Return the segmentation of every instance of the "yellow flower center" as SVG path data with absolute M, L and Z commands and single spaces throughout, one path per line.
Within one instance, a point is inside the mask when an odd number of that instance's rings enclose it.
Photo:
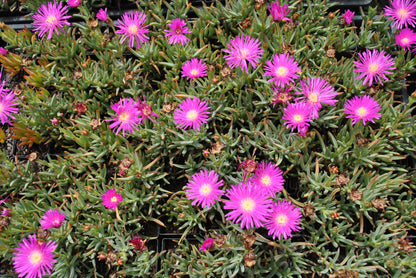
M 198 70 L 196 69 L 192 69 L 191 71 L 191 75 L 196 76 L 198 74 Z
M 403 8 L 401 9 L 397 12 L 397 16 L 401 19 L 406 19 L 408 16 L 408 10 Z
M 42 258 L 42 253 L 36 250 L 32 251 L 29 255 L 29 260 L 32 265 L 39 265 L 37 264 L 41 263 L 43 256 Z
M 3 105 L 4 104 L 0 103 L 0 113 L 2 113 L 4 109 Z
M 201 195 L 205 196 L 209 195 L 212 191 L 212 188 L 210 184 L 203 184 L 200 189 L 199 191 Z
M 192 121 L 196 120 L 198 116 L 198 112 L 195 110 L 189 110 L 186 114 L 186 116 L 187 120 Z
M 401 43 L 405 45 L 409 43 L 409 39 L 408 38 L 404 38 L 400 41 L 403 42 Z
M 248 52 L 246 49 L 241 49 L 240 52 L 241 53 L 241 57 L 242 59 L 246 59 Z
M 135 35 L 138 31 L 138 29 L 136 25 L 135 24 L 131 24 L 128 28 L 128 32 L 133 35 Z
M 368 111 L 367 110 L 366 108 L 362 107 L 361 107 L 356 111 L 358 112 L 356 112 L 358 116 L 362 117 L 366 116 Z
M 271 181 L 270 176 L 266 175 L 262 177 L 261 180 L 261 184 L 265 186 L 269 186 L 271 183 Z
M 116 203 L 118 199 L 116 198 L 118 197 L 114 196 L 110 199 L 112 203 Z
M 280 214 L 276 216 L 275 220 L 278 225 L 282 225 L 286 224 L 288 220 L 287 216 L 283 214 Z
M 286 76 L 288 71 L 289 70 L 285 67 L 281 66 L 279 66 L 276 71 L 277 72 L 275 72 L 277 76 L 282 77 Z
M 60 223 L 59 219 L 55 219 L 53 222 L 54 225 L 59 225 Z
M 57 18 L 53 15 L 49 15 L 46 20 L 46 23 L 49 25 L 56 24 Z
M 369 69 L 370 73 L 375 73 L 377 72 L 379 67 L 377 63 L 372 63 L 369 65 Z
M 179 35 L 180 34 L 182 34 L 182 32 L 181 28 L 177 28 L 175 31 L 175 33 Z
M 308 96 L 308 100 L 312 103 L 317 103 L 318 101 L 318 95 L 316 93 L 312 93 Z
M 121 122 L 127 122 L 129 120 L 130 116 L 130 114 L 126 112 L 121 112 L 123 113 L 120 113 L 118 117 Z
M 302 122 L 303 120 L 303 119 L 302 115 L 296 114 L 293 116 L 293 121 L 296 123 Z
M 254 211 L 255 207 L 255 203 L 251 198 L 247 198 L 241 201 L 241 208 L 246 212 L 250 212 Z

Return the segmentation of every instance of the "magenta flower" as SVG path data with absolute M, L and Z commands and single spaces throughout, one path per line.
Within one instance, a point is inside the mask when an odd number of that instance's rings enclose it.
M 205 169 L 193 175 L 186 185 L 186 195 L 189 200 L 194 200 L 191 205 L 200 205 L 204 208 L 211 208 L 214 204 L 224 192 L 223 190 L 219 189 L 219 187 L 223 186 L 223 181 L 219 180 L 219 176 L 212 170 L 209 172 Z
M 355 12 L 353 12 L 348 9 L 347 10 L 346 9 L 342 15 L 346 24 L 349 25 L 352 23 L 353 15 L 354 17 Z
M 42 216 L 41 221 L 41 225 L 42 229 L 47 229 L 54 228 L 58 227 L 64 222 L 65 216 L 62 212 L 57 209 L 51 209 L 47 211 L 46 211 L 44 215 Z
M 104 21 L 104 22 L 108 20 L 107 9 L 108 8 L 102 9 L 102 8 L 97 12 L 96 16 L 98 19 Z
M 56 260 L 52 258 L 54 257 L 53 250 L 57 247 L 57 243 L 55 241 L 51 241 L 39 243 L 37 239 L 35 234 L 29 236 L 29 240 L 23 238 L 23 243 L 18 243 L 19 247 L 15 249 L 17 251 L 12 254 L 16 255 L 12 258 L 14 268 L 20 278 L 21 277 L 26 276 L 26 278 L 42 278 L 42 276 L 46 274 L 50 274 L 54 264 Z
M 143 240 L 138 234 L 136 238 L 134 234 L 132 236 L 132 240 L 130 240 L 129 244 L 133 246 L 135 250 L 142 252 L 143 251 L 147 249 L 146 245 L 145 244 L 147 240 Z
M 223 50 L 225 52 L 229 54 L 224 56 L 224 57 L 227 62 L 227 64 L 232 70 L 232 68 L 241 66 L 241 68 L 244 72 L 244 69 L 248 74 L 248 68 L 247 61 L 251 64 L 253 68 L 256 68 L 259 60 L 262 56 L 263 52 L 260 41 L 249 36 L 240 35 L 235 38 L 230 40 L 230 43 L 227 43 L 227 49 Z
M 1 215 L 3 215 L 9 217 L 11 216 L 11 210 L 10 210 L 6 208 L 5 207 L 2 211 Z
M 382 79 L 389 81 L 385 74 L 391 74 L 390 70 L 395 69 L 394 65 L 395 63 L 389 54 L 386 54 L 384 50 L 378 51 L 377 49 L 373 49 L 373 52 L 368 49 L 365 51 L 367 52 L 359 53 L 360 62 L 354 61 L 355 67 L 354 72 L 363 73 L 354 79 L 356 80 L 365 77 L 363 84 L 364 86 L 368 81 L 368 86 L 372 85 L 374 81 L 379 81 L 383 86 Z
M 328 82 L 323 79 L 319 77 L 312 77 L 300 82 L 302 87 L 301 92 L 297 92 L 296 94 L 301 95 L 296 101 L 305 100 L 310 107 L 311 115 L 311 119 L 315 119 L 319 117 L 318 112 L 322 107 L 322 102 L 329 105 L 334 106 L 337 101 L 335 98 L 338 93 L 334 89 Z
M 113 189 L 108 189 L 102 196 L 102 204 L 107 208 L 111 209 L 116 210 L 117 207 L 119 202 L 123 201 L 122 195 L 118 193 L 116 193 L 115 188 L 111 188 Z
M 269 76 L 273 77 L 267 82 L 274 82 L 275 85 L 279 87 L 283 87 L 299 77 L 296 73 L 301 71 L 296 62 L 291 56 L 290 58 L 288 53 L 282 54 L 275 54 L 272 56 L 273 62 L 266 60 L 265 72 L 264 76 Z
M 182 77 L 186 77 L 189 79 L 193 80 L 194 78 L 203 77 L 207 76 L 207 72 L 206 74 L 207 69 L 206 65 L 203 61 L 198 59 L 199 58 L 193 58 L 193 59 L 186 61 L 182 67 Z
M 284 123 L 286 126 L 286 128 L 291 128 L 291 133 L 296 128 L 297 128 L 299 132 L 305 130 L 305 127 L 308 127 L 310 122 L 311 122 L 311 109 L 309 105 L 305 102 L 297 102 L 293 103 L 290 103 L 285 109 L 284 107 L 282 119 L 287 121 Z
M 81 4 L 81 0 L 69 0 L 67 1 L 68 5 L 68 6 L 73 7 L 77 7 Z
M 204 240 L 206 241 L 204 241 L 199 249 L 201 251 L 205 252 L 213 246 L 214 242 L 215 241 L 211 238 L 209 237 Z
M 48 2 L 48 5 L 43 4 L 38 8 L 37 13 L 32 16 L 34 20 L 33 25 L 36 26 L 33 30 L 39 32 L 38 36 L 41 37 L 47 32 L 49 32 L 47 39 L 50 40 L 54 31 L 59 35 L 59 30 L 65 33 L 64 29 L 64 25 L 70 25 L 70 23 L 66 20 L 72 16 L 64 16 L 69 11 L 67 6 L 62 7 L 62 2 L 56 3 L 56 1 L 52 2 Z
M 416 1 L 412 0 L 392 0 L 391 3 L 392 7 L 386 6 L 385 9 L 385 15 L 393 21 L 393 27 L 400 29 L 410 27 L 410 26 L 415 27 L 416 25 Z
M 282 6 L 281 7 L 278 1 L 275 2 L 270 4 L 270 8 L 268 8 L 269 11 L 274 21 L 275 21 L 279 22 L 284 20 L 291 21 L 291 19 L 286 17 L 287 14 L 289 13 L 290 9 L 288 9 L 288 4 L 285 4 Z
M 202 101 L 198 98 L 187 98 L 175 109 L 174 114 L 174 120 L 177 127 L 185 129 L 191 128 L 200 131 L 200 126 L 208 121 L 208 117 L 211 112 L 207 111 L 210 107 L 208 106 L 206 101 Z
M 301 219 L 302 215 L 299 208 L 295 207 L 290 201 L 280 200 L 276 203 L 272 203 L 272 211 L 269 215 L 265 224 L 265 226 L 268 230 L 268 235 L 273 235 L 273 241 L 276 237 L 280 240 L 282 236 L 285 239 L 292 236 L 292 232 L 301 230 L 299 223 Z
M 137 103 L 133 101 L 130 97 L 129 99 L 122 99 L 117 103 L 110 106 L 116 113 L 115 117 L 111 119 L 107 119 L 104 121 L 115 121 L 109 126 L 117 135 L 121 130 L 124 138 L 126 130 L 130 133 L 138 130 L 138 125 L 140 124 L 140 120 L 138 117 L 140 116 L 140 112 L 137 108 Z
M 257 189 L 263 191 L 268 196 L 272 197 L 283 189 L 284 180 L 282 171 L 278 167 L 273 164 L 269 162 L 267 165 L 264 161 L 256 165 L 256 170 L 254 176 L 247 180 L 252 183 Z
M 0 55 L 4 55 L 2 56 L 7 55 L 8 52 L 7 49 L 6 49 L 2 47 L 0 47 Z
M 156 113 L 153 112 L 152 107 L 153 106 L 148 105 L 146 101 L 145 102 L 145 98 L 143 95 L 143 101 L 142 101 L 139 99 L 137 99 L 136 105 L 139 112 L 139 121 L 140 123 L 144 121 L 146 119 L 148 119 L 154 122 L 156 122 L 152 117 L 160 118 L 159 117 Z
M 244 182 L 237 185 L 232 185 L 230 189 L 227 190 L 226 197 L 230 200 L 224 200 L 224 209 L 232 210 L 225 215 L 226 219 L 231 221 L 234 223 L 240 223 L 240 227 L 243 229 L 259 228 L 265 223 L 267 215 L 271 212 L 270 208 L 272 200 L 261 190 L 257 190 L 257 188 L 253 187 L 251 183 L 247 182 L 247 183 Z
M 410 50 L 410 48 L 415 42 L 416 44 L 416 33 L 412 30 L 408 28 L 404 29 L 403 29 L 395 35 L 396 46 L 397 44 L 405 49 Z
M 170 30 L 164 30 L 165 34 L 165 37 L 168 37 L 168 40 L 169 44 L 176 44 L 180 43 L 181 45 L 185 45 L 190 39 L 183 34 L 188 33 L 192 33 L 192 31 L 190 31 L 186 25 L 185 21 L 179 18 L 175 18 L 169 25 Z
M 19 112 L 19 108 L 13 106 L 19 105 L 17 98 L 13 92 L 9 90 L 4 88 L 4 82 L 0 82 L 0 120 L 3 125 L 7 122 L 11 125 L 10 119 L 15 119 L 15 117 L 11 114 Z M 0 77 L 1 79 L 1 75 L 0 73 Z
M 381 108 L 377 101 L 370 97 L 366 95 L 360 97 L 356 96 L 346 102 L 344 111 L 347 115 L 346 118 L 351 118 L 353 125 L 360 120 L 362 120 L 365 126 L 367 120 L 374 123 L 374 119 L 378 119 L 381 115 L 379 112 Z
M 150 25 L 143 26 L 146 20 L 146 16 L 144 13 L 136 11 L 131 11 L 123 14 L 120 21 L 114 24 L 115 28 L 116 27 L 120 29 L 115 32 L 122 35 L 121 42 L 122 44 L 128 37 L 129 41 L 129 46 L 131 49 L 136 41 L 136 47 L 139 48 L 141 47 L 141 43 L 147 42 L 150 39 L 145 34 L 151 31 L 146 28 Z

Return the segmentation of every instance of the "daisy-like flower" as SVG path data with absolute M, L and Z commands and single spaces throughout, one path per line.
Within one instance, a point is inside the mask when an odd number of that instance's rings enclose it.
M 200 131 L 200 126 L 208 121 L 208 117 L 211 112 L 207 111 L 210 107 L 208 105 L 206 101 L 202 101 L 198 98 L 187 98 L 175 109 L 174 114 L 174 121 L 177 127 L 185 129 L 191 128 Z
M 354 17 L 355 12 L 353 12 L 348 9 L 347 10 L 346 9 L 342 15 L 346 24 L 349 25 L 352 23 L 353 15 Z
M 170 30 L 164 30 L 165 34 L 165 37 L 168 37 L 168 40 L 169 44 L 176 44 L 180 43 L 181 45 L 185 45 L 190 39 L 185 36 L 184 34 L 188 33 L 192 33 L 192 31 L 190 31 L 186 25 L 185 21 L 179 18 L 175 18 L 168 26 L 169 26 Z
M 346 118 L 351 118 L 352 122 L 352 125 L 361 120 L 365 126 L 367 120 L 374 123 L 374 119 L 378 119 L 381 115 L 379 112 L 381 108 L 377 101 L 370 97 L 366 95 L 360 97 L 356 96 L 346 102 L 344 112 L 347 114 Z
M 117 103 L 110 106 L 115 111 L 116 115 L 111 119 L 107 119 L 104 121 L 115 121 L 108 126 L 117 134 L 118 134 L 121 130 L 124 138 L 126 130 L 130 133 L 138 130 L 138 125 L 140 124 L 140 120 L 138 117 L 140 116 L 140 112 L 137 108 L 137 103 L 133 99 L 129 98 L 130 99 L 122 99 Z
M 137 48 L 140 48 L 142 43 L 147 42 L 150 38 L 144 34 L 151 32 L 146 28 L 150 25 L 143 26 L 146 20 L 146 16 L 144 13 L 136 11 L 131 11 L 123 14 L 120 21 L 114 24 L 115 28 L 116 27 L 120 29 L 115 32 L 122 35 L 121 42 L 122 44 L 128 37 L 129 41 L 129 47 L 132 48 L 135 42 Z
M 137 108 L 139 111 L 139 121 L 142 122 L 146 119 L 150 119 L 151 121 L 156 122 L 152 117 L 160 118 L 159 117 L 156 113 L 155 114 L 152 110 L 152 106 L 148 105 L 146 101 L 145 102 L 145 98 L 143 95 L 143 101 L 142 101 L 139 99 L 137 99 L 136 105 L 137 103 Z
M 257 165 L 255 173 L 253 177 L 248 180 L 260 190 L 264 191 L 268 196 L 274 196 L 274 194 L 280 192 L 283 188 L 284 181 L 282 172 L 278 167 L 271 163 L 272 162 L 267 163 L 263 161 Z
M 265 223 L 267 215 L 271 212 L 270 208 L 272 200 L 261 190 L 259 190 L 250 183 L 243 182 L 237 185 L 232 185 L 230 189 L 228 189 L 225 195 L 229 200 L 224 200 L 224 209 L 232 210 L 225 215 L 226 219 L 231 221 L 234 223 L 240 223 L 240 227 L 243 229 L 259 228 Z
M 265 72 L 264 76 L 269 76 L 273 77 L 267 82 L 274 82 L 275 85 L 279 87 L 283 87 L 299 77 L 296 73 L 301 71 L 296 61 L 291 57 L 290 58 L 288 53 L 282 54 L 275 54 L 272 56 L 273 62 L 266 60 Z
M 77 7 L 81 4 L 81 0 L 68 0 L 68 6 L 73 7 Z
M 311 110 L 311 118 L 316 119 L 319 117 L 318 112 L 322 107 L 322 102 L 329 105 L 334 106 L 337 101 L 335 98 L 338 94 L 330 84 L 325 80 L 319 77 L 306 78 L 308 79 L 305 81 L 301 81 L 301 92 L 297 92 L 296 94 L 301 95 L 296 101 L 303 100 L 310 106 Z
M 98 19 L 104 21 L 104 22 L 108 20 L 107 9 L 108 8 L 102 9 L 102 8 L 97 12 L 96 16 Z
M 410 50 L 410 48 L 415 42 L 416 44 L 416 33 L 412 30 L 408 28 L 404 29 L 403 29 L 395 35 L 396 46 L 397 44 L 405 49 Z
M 371 50 L 367 49 L 366 52 L 360 53 L 358 54 L 361 61 L 354 61 L 355 67 L 354 72 L 362 73 L 354 79 L 356 80 L 365 77 L 363 84 L 364 86 L 368 81 L 368 86 L 372 85 L 374 81 L 379 81 L 383 86 L 382 80 L 389 80 L 385 74 L 391 74 L 390 70 L 395 69 L 394 65 L 395 63 L 391 56 L 383 50 L 379 51 L 376 49 Z
M 34 278 L 40 278 L 46 274 L 50 274 L 54 264 L 56 260 L 52 258 L 54 257 L 53 250 L 57 247 L 57 243 L 55 241 L 51 241 L 39 243 L 37 239 L 35 234 L 29 235 L 29 239 L 23 239 L 23 243 L 18 243 L 19 247 L 15 249 L 14 257 L 12 258 L 15 271 L 17 272 L 19 277 Z
M 387 6 L 385 8 L 385 15 L 393 21 L 393 27 L 400 29 L 410 27 L 410 26 L 415 27 L 416 25 L 416 1 L 412 0 L 391 0 L 391 7 Z
M 305 103 L 307 102 L 294 102 L 296 103 L 291 103 L 285 108 L 284 109 L 282 119 L 287 121 L 285 122 L 286 128 L 291 128 L 292 133 L 295 128 L 297 128 L 299 132 L 300 131 L 305 129 L 305 127 L 308 127 L 311 121 L 311 109 L 308 104 Z
M 186 61 L 182 67 L 182 77 L 186 77 L 189 79 L 193 80 L 194 78 L 203 77 L 207 76 L 207 72 L 206 74 L 207 69 L 206 65 L 203 61 L 198 59 L 199 58 L 193 58 L 193 59 Z
M 33 25 L 36 26 L 33 30 L 39 32 L 38 36 L 42 38 L 45 33 L 49 32 L 47 37 L 48 41 L 51 38 L 54 31 L 59 35 L 59 30 L 65 33 L 64 29 L 64 25 L 70 25 L 70 23 L 66 20 L 72 16 L 64 16 L 69 11 L 67 6 L 62 7 L 62 2 L 56 3 L 56 1 L 53 2 L 49 2 L 47 6 L 43 4 L 38 8 L 37 13 L 32 16 L 34 20 Z
M 4 88 L 4 82 L 0 82 L 0 120 L 3 125 L 7 122 L 11 125 L 10 119 L 14 119 L 15 117 L 11 114 L 19 112 L 19 108 L 13 106 L 19 105 L 16 95 L 11 91 L 7 89 Z M 0 73 L 0 77 L 1 79 L 1 75 Z
M 188 199 L 193 200 L 192 205 L 200 205 L 204 208 L 209 208 L 214 205 L 215 201 L 219 200 L 219 197 L 224 194 L 223 190 L 219 189 L 219 187 L 223 186 L 223 181 L 219 179 L 219 175 L 212 170 L 208 172 L 206 169 L 197 173 L 192 176 L 190 181 L 188 181 L 186 188 L 186 194 Z
M 263 52 L 260 45 L 261 45 L 260 41 L 249 36 L 240 35 L 235 38 L 230 40 L 230 43 L 227 43 L 227 49 L 223 50 L 224 52 L 229 54 L 224 56 L 228 66 L 232 69 L 232 68 L 241 66 L 241 69 L 247 73 L 248 73 L 248 68 L 247 61 L 251 64 L 253 68 L 256 68 L 259 60 L 262 56 Z
M 107 208 L 111 209 L 116 210 L 117 207 L 119 202 L 123 201 L 122 195 L 118 193 L 116 193 L 115 188 L 114 188 L 107 190 L 103 195 L 101 199 L 102 199 L 102 204 Z
M 285 239 L 292 236 L 292 232 L 301 230 L 299 223 L 301 219 L 302 215 L 299 208 L 295 207 L 290 201 L 280 200 L 276 203 L 272 203 L 272 211 L 269 215 L 265 224 L 265 225 L 268 230 L 268 235 L 272 235 L 274 240 L 276 237 L 280 240 L 282 236 Z
M 45 230 L 47 229 L 54 228 L 58 227 L 64 222 L 65 216 L 62 212 L 57 209 L 51 209 L 47 211 L 46 211 L 44 215 L 42 216 L 41 221 L 41 228 Z
M 270 4 L 270 8 L 268 8 L 269 11 L 274 21 L 275 21 L 279 22 L 284 20 L 291 21 L 291 19 L 286 17 L 287 14 L 289 13 L 290 9 L 288 9 L 288 4 L 284 4 L 283 6 L 280 6 L 279 2 L 277 1 Z

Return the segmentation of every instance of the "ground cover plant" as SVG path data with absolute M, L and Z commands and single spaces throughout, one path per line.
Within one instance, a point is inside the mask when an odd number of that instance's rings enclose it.
M 416 97 L 415 84 L 416 2 L 412 0 L 393 0 L 384 6 L 370 5 L 349 9 L 334 2 L 320 1 L 290 1 L 232 0 L 207 2 L 163 1 L 117 2 L 71 0 L 63 1 L 3 1 L 2 9 L 25 13 L 30 23 L 19 29 L 0 22 L 2 81 L 0 88 L 0 183 L 0 245 L 2 277 L 370 277 L 414 277 L 416 273 L 415 241 L 416 135 L 414 104 Z

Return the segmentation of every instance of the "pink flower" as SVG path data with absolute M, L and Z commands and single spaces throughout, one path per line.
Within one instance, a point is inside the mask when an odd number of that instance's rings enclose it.
M 32 16 L 34 20 L 33 25 L 36 26 L 33 30 L 39 32 L 38 36 L 41 37 L 47 32 L 49 32 L 47 39 L 50 40 L 54 31 L 59 35 L 59 30 L 65 33 L 64 29 L 64 25 L 70 25 L 70 23 L 66 20 L 72 16 L 64 16 L 69 11 L 67 6 L 62 7 L 62 2 L 56 3 L 56 1 L 52 2 L 48 2 L 48 7 L 44 3 L 38 8 L 37 13 Z
M 165 34 L 165 38 L 166 37 L 170 38 L 168 40 L 169 44 L 176 44 L 180 43 L 181 45 L 185 45 L 190 39 L 183 34 L 188 33 L 192 33 L 192 31 L 190 31 L 186 25 L 185 21 L 179 18 L 175 18 L 169 25 L 170 30 L 164 30 Z
M 51 241 L 39 243 L 34 234 L 29 236 L 29 240 L 23 238 L 23 243 L 18 243 L 19 247 L 15 249 L 17 251 L 12 254 L 16 255 L 12 258 L 14 268 L 20 277 L 26 276 L 26 278 L 42 278 L 42 276 L 46 274 L 50 274 L 54 264 L 56 260 L 52 258 L 54 257 L 53 250 L 57 247 L 57 243 L 55 241 Z
M 156 122 L 152 117 L 160 118 L 159 117 L 156 113 L 155 114 L 152 110 L 152 106 L 148 105 L 146 101 L 145 102 L 145 98 L 143 95 L 143 101 L 142 101 L 139 99 L 138 98 L 136 103 L 139 113 L 139 122 L 144 122 L 145 119 L 148 119 L 152 121 L 152 122 Z
M 352 125 L 361 120 L 365 126 L 367 120 L 374 123 L 374 119 L 378 119 L 381 115 L 379 112 L 381 108 L 377 101 L 370 97 L 366 95 L 360 97 L 356 96 L 346 102 L 344 111 L 347 115 L 346 118 L 352 118 Z
M 334 106 L 337 101 L 335 98 L 338 93 L 334 89 L 328 82 L 323 79 L 319 77 L 313 77 L 301 82 L 302 91 L 295 94 L 302 95 L 296 99 L 296 101 L 305 100 L 308 105 L 310 106 L 312 115 L 311 114 L 311 119 L 315 119 L 319 117 L 318 111 L 322 108 L 322 102 L 329 105 Z
M 297 130 L 299 131 L 304 130 L 305 127 L 309 126 L 309 125 L 311 121 L 311 109 L 308 104 L 305 103 L 307 102 L 296 102 L 294 103 L 290 103 L 285 109 L 284 107 L 282 119 L 287 121 L 285 122 L 286 128 L 291 128 L 292 133 L 295 128 L 299 129 Z
M 267 163 L 263 161 L 257 165 L 256 170 L 254 176 L 247 180 L 252 183 L 258 190 L 264 191 L 265 194 L 272 197 L 283 189 L 284 180 L 282 171 L 278 167 L 271 163 Z
M 286 17 L 287 14 L 289 13 L 290 9 L 288 9 L 288 4 L 285 4 L 282 6 L 281 7 L 278 1 L 275 2 L 270 4 L 270 8 L 268 8 L 269 11 L 274 21 L 275 21 L 279 22 L 284 20 L 291 21 L 291 19 Z
M 107 9 L 108 8 L 102 9 L 102 8 L 97 12 L 96 16 L 99 20 L 106 21 L 108 20 Z
M 67 2 L 70 7 L 77 7 L 81 4 L 81 0 L 68 0 L 68 2 Z
M 410 50 L 410 48 L 415 42 L 416 44 L 416 34 L 413 30 L 406 28 L 407 29 L 403 29 L 395 35 L 396 46 L 397 44 L 405 49 Z
M 219 176 L 212 169 L 209 173 L 206 169 L 194 174 L 188 182 L 185 189 L 188 200 L 194 200 L 191 205 L 200 205 L 204 208 L 209 208 L 214 205 L 215 201 L 219 200 L 219 197 L 224 194 L 223 190 L 219 189 L 219 187 L 223 186 L 223 181 L 219 180 Z
M 188 129 L 189 128 L 195 129 L 199 131 L 201 125 L 207 122 L 210 112 L 206 111 L 211 107 L 208 106 L 206 101 L 202 101 L 198 98 L 187 98 L 175 109 L 174 114 L 174 121 L 178 128 Z
M 374 81 L 379 81 L 383 86 L 382 79 L 389 81 L 385 74 L 392 74 L 391 70 L 395 69 L 394 65 L 395 63 L 389 54 L 386 54 L 384 50 L 378 51 L 377 49 L 373 49 L 373 51 L 368 50 L 367 48 L 366 52 L 358 53 L 360 60 L 360 62 L 354 61 L 355 67 L 354 72 L 362 73 L 354 79 L 356 80 L 365 77 L 363 84 L 364 86 L 368 81 L 368 86 L 372 85 Z
M 147 249 L 146 245 L 145 244 L 147 240 L 143 240 L 138 234 L 136 238 L 134 234 L 132 236 L 132 240 L 130 240 L 129 244 L 133 246 L 135 250 L 142 252 L 143 251 Z
M 50 120 L 53 126 L 55 126 L 59 124 L 59 120 L 55 118 L 54 118 Z
M 138 130 L 138 125 L 141 123 L 139 118 L 140 112 L 137 108 L 137 103 L 130 98 L 128 99 L 122 99 L 117 103 L 110 106 L 116 113 L 115 117 L 111 119 L 107 119 L 104 121 L 115 121 L 109 126 L 117 135 L 122 130 L 123 137 L 125 136 L 125 132 L 133 133 L 133 132 Z
M 237 185 L 232 185 L 230 189 L 227 190 L 226 197 L 230 200 L 224 200 L 224 209 L 232 210 L 225 215 L 226 220 L 230 220 L 234 223 L 240 223 L 241 230 L 242 229 L 260 228 L 266 220 L 267 215 L 271 212 L 270 208 L 272 200 L 262 191 L 255 188 L 248 182 L 244 182 Z
M 385 9 L 385 14 L 389 19 L 393 20 L 393 27 L 400 29 L 410 27 L 410 26 L 415 27 L 416 25 L 416 1 L 412 0 L 392 0 L 391 3 L 392 7 L 386 6 Z
M 259 60 L 262 56 L 263 52 L 260 45 L 261 45 L 260 41 L 249 36 L 240 35 L 235 38 L 230 40 L 230 43 L 227 43 L 227 49 L 223 50 L 225 52 L 229 54 L 224 56 L 224 57 L 227 62 L 228 66 L 232 69 L 232 68 L 241 66 L 241 69 L 247 73 L 248 73 L 248 68 L 247 61 L 251 64 L 253 68 L 256 68 Z
M 47 211 L 46 211 L 44 215 L 42 216 L 41 221 L 41 225 L 42 229 L 47 229 L 54 228 L 58 227 L 64 222 L 65 216 L 62 212 L 57 209 L 51 209 Z
M 348 9 L 347 10 L 346 9 L 342 15 L 346 24 L 349 25 L 352 23 L 353 15 L 354 17 L 355 12 L 353 12 Z
M 276 203 L 272 203 L 272 212 L 268 216 L 265 226 L 268 230 L 268 235 L 273 235 L 273 239 L 277 238 L 280 240 L 282 236 L 285 239 L 292 236 L 292 231 L 299 231 L 300 227 L 299 223 L 301 219 L 302 215 L 299 208 L 296 208 L 291 202 L 284 200 L 280 200 Z
M 3 215 L 9 217 L 11 216 L 11 210 L 10 210 L 6 208 L 5 207 L 2 211 L 1 215 Z
M 207 76 L 207 72 L 206 74 L 207 69 L 206 65 L 203 61 L 198 59 L 199 58 L 193 58 L 193 59 L 186 61 L 182 67 L 182 77 L 186 77 L 189 79 L 193 80 L 194 78 L 203 77 Z
M 113 189 L 108 189 L 102 196 L 102 204 L 107 208 L 111 209 L 116 210 L 117 207 L 119 202 L 123 201 L 122 195 L 118 193 L 116 193 L 115 188 L 111 188 Z
M 10 119 L 15 119 L 15 118 L 12 114 L 19 112 L 19 108 L 13 106 L 19 105 L 17 98 L 13 92 L 9 90 L 4 88 L 4 82 L 0 82 L 0 120 L 3 125 L 7 122 L 11 125 Z M 1 75 L 0 73 L 0 77 L 1 79 Z
M 266 63 L 264 76 L 269 76 L 273 77 L 267 82 L 274 82 L 275 85 L 279 87 L 283 87 L 299 77 L 296 73 L 301 71 L 294 59 L 291 56 L 290 58 L 288 53 L 282 54 L 275 54 L 272 56 L 273 62 L 267 60 Z
M 141 47 L 141 43 L 147 42 L 150 39 L 145 34 L 151 31 L 146 28 L 150 25 L 143 26 L 146 20 L 146 16 L 144 13 L 136 11 L 131 11 L 123 14 L 120 21 L 114 24 L 115 28 L 116 27 L 120 29 L 115 32 L 118 34 L 122 34 L 121 43 L 123 43 L 128 37 L 129 41 L 129 46 L 131 49 L 136 41 L 136 47 L 139 48 Z
M 4 55 L 2 56 L 7 55 L 8 52 L 7 49 L 6 49 L 2 47 L 0 47 L 0 55 Z
M 215 241 L 211 238 L 209 237 L 204 240 L 206 241 L 204 241 L 199 249 L 201 251 L 205 252 L 213 246 L 214 242 Z

